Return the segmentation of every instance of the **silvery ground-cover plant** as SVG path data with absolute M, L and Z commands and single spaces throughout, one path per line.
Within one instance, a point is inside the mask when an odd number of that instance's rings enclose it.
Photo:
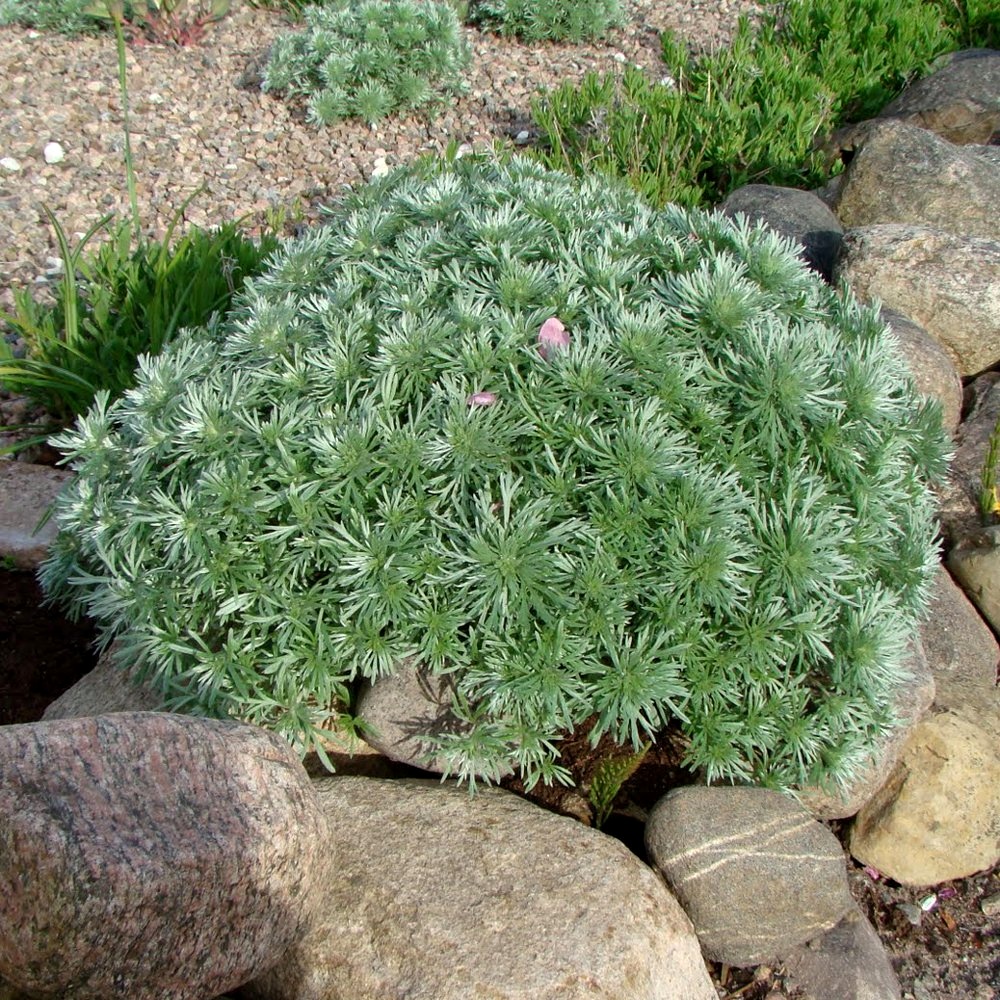
M 622 22 L 622 14 L 619 0 L 473 0 L 469 7 L 469 17 L 472 23 L 507 36 L 517 36 L 528 42 L 553 41 L 566 41 L 574 43 L 603 37 L 611 27 Z
M 557 760 L 560 736 L 583 723 L 634 748 L 676 722 L 688 737 L 687 763 L 709 778 L 784 786 L 849 778 L 893 719 L 888 706 L 937 561 L 930 483 L 945 470 L 945 445 L 937 406 L 919 398 L 877 313 L 820 282 L 777 234 L 700 211 L 653 210 L 625 188 L 594 177 L 581 182 L 521 158 L 505 163 L 466 159 L 422 162 L 354 193 L 327 224 L 284 246 L 261 277 L 251 279 L 228 317 L 176 339 L 160 357 L 143 360 L 136 387 L 110 406 L 105 398 L 58 440 L 77 476 L 56 505 L 60 534 L 42 573 L 44 585 L 74 612 L 88 612 L 180 709 L 237 717 L 275 728 L 304 750 L 328 723 L 347 720 L 357 685 L 414 661 L 454 679 L 461 728 L 431 746 L 463 777 L 520 768 L 528 783 L 566 777 Z
M 261 89 L 307 99 L 307 117 L 317 125 L 327 125 L 352 116 L 373 124 L 390 114 L 423 108 L 462 89 L 462 73 L 470 57 L 457 14 L 449 3 L 432 0 L 335 0 L 327 4 L 304 8 L 305 30 L 277 38 L 271 50 Z

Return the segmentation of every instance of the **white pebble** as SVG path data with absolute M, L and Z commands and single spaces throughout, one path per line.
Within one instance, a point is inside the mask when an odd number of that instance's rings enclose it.
M 371 174 L 371 178 L 374 179 L 380 178 L 386 175 L 390 172 L 390 168 L 387 163 L 385 157 L 380 156 L 375 158 L 373 168 Z
M 612 59 L 617 62 L 622 64 L 626 62 L 626 57 L 622 52 L 616 52 L 612 54 Z
M 163 103 L 164 99 L 158 92 L 152 92 L 148 95 L 147 100 L 150 104 L 159 105 Z
M 461 143 L 456 150 L 456 160 L 474 152 L 474 149 L 472 145 L 468 143 Z
M 0 168 L 8 172 L 18 172 L 21 168 L 19 161 L 12 157 L 3 157 L 0 161 Z
M 659 84 L 664 87 L 672 89 L 676 88 L 676 81 L 671 75 L 665 75 L 660 79 Z
M 63 270 L 63 260 L 58 257 L 50 256 L 46 258 L 46 273 L 54 272 L 58 273 Z
M 65 159 L 65 150 L 61 144 L 53 141 L 46 144 L 43 151 L 44 160 L 48 164 L 55 164 L 61 162 Z
M 515 142 L 519 144 L 526 144 L 530 138 L 530 133 L 526 130 L 521 130 L 515 137 Z

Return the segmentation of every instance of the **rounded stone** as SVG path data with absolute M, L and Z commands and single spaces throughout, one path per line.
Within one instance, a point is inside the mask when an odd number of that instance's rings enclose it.
M 753 787 L 689 787 L 673 790 L 654 806 L 647 823 L 645 839 L 648 854 L 693 923 L 705 956 L 738 967 L 770 962 L 837 924 L 852 906 L 843 851 L 837 838 L 795 801 L 775 791 Z
M 271 967 L 300 936 L 309 918 L 310 881 L 320 871 L 327 828 L 309 781 L 294 754 L 280 737 L 243 724 L 156 713 L 124 713 L 0 728 L 0 897 L 4 902 L 4 919 L 0 923 L 0 976 L 26 992 L 85 1000 L 185 1000 L 222 994 Z

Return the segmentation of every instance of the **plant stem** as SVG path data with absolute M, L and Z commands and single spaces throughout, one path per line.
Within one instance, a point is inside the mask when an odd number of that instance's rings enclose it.
M 121 16 L 117 11 L 112 11 L 112 19 L 114 26 L 117 48 L 119 79 L 123 116 L 124 140 L 124 157 L 127 185 L 135 240 L 141 237 L 141 224 L 138 207 L 136 184 L 130 137 L 129 108 L 127 80 L 126 48 Z

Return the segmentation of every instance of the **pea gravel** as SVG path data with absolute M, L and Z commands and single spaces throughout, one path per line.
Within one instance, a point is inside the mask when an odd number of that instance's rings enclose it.
M 302 110 L 259 90 L 260 72 L 274 37 L 295 28 L 279 13 L 254 9 L 235 0 L 230 15 L 209 30 L 202 44 L 184 48 L 131 44 L 127 54 L 132 136 L 141 217 L 149 235 L 162 235 L 171 217 L 192 193 L 201 189 L 184 214 L 185 222 L 205 226 L 244 216 L 251 227 L 262 223 L 269 208 L 285 207 L 290 220 L 310 221 L 345 188 L 427 150 L 442 150 L 452 141 L 478 147 L 498 140 L 531 142 L 530 99 L 538 90 L 581 79 L 587 70 L 609 71 L 630 62 L 661 73 L 659 32 L 671 29 L 700 49 L 726 44 L 740 14 L 759 10 L 751 0 L 623 0 L 626 23 L 598 44 L 524 44 L 467 28 L 474 56 L 467 74 L 469 91 L 432 117 L 389 118 L 375 128 L 353 121 L 320 130 L 306 123 Z M 39 281 L 58 264 L 55 239 L 40 206 L 51 209 L 69 234 L 80 234 L 106 212 L 128 213 L 122 156 L 123 134 L 113 35 L 67 38 L 6 26 L 0 32 L 0 307 L 9 307 L 13 288 Z M 44 148 L 55 141 L 65 150 L 61 162 L 46 163 Z

